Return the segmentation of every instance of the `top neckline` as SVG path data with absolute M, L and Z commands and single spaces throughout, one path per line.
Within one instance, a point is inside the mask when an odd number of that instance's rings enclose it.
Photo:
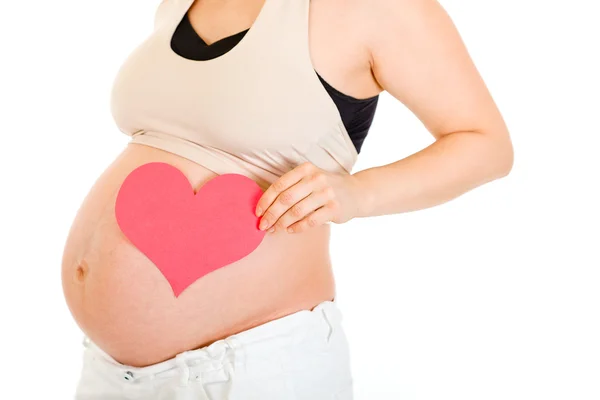
M 194 28 L 189 17 L 189 9 L 185 14 L 181 22 L 181 23 L 185 23 L 187 29 L 194 32 L 194 37 L 200 42 L 203 47 L 208 48 L 216 47 L 222 44 L 223 42 L 232 40 L 244 35 L 248 32 L 250 28 L 248 28 L 237 33 L 235 33 L 229 36 L 224 37 L 210 44 L 206 43 L 204 39 L 200 35 Z
M 247 34 L 250 28 L 220 39 L 208 45 L 194 28 L 189 17 L 189 8 L 172 35 L 172 42 L 178 30 L 182 24 L 181 28 L 192 34 L 199 44 L 203 47 L 203 51 L 207 51 L 207 58 L 191 58 L 175 53 L 179 56 L 192 61 L 206 61 L 217 58 L 234 47 L 239 44 L 240 40 Z M 379 96 L 378 94 L 365 98 L 357 98 L 346 94 L 340 91 L 331 85 L 315 70 L 318 77 L 325 86 L 338 97 L 346 101 L 356 103 L 366 103 L 375 101 Z M 233 40 L 235 43 L 233 47 L 229 46 Z M 172 44 L 170 49 L 174 50 Z M 213 55 L 220 54 L 217 56 Z
M 257 31 L 261 26 L 267 12 L 270 0 L 264 0 L 263 4 L 257 16 L 251 26 L 245 30 L 221 39 L 211 44 L 206 44 L 196 31 L 196 35 L 208 48 L 218 43 L 245 33 L 235 46 L 225 53 L 217 57 L 205 60 L 194 60 L 183 57 L 175 52 L 171 46 L 171 42 L 178 27 L 184 19 L 188 19 L 188 14 L 195 0 L 187 0 L 187 4 L 178 18 L 174 18 L 174 24 L 168 29 L 167 40 L 168 52 L 177 59 L 185 63 L 193 63 L 204 64 L 224 62 L 230 58 L 235 56 L 247 46 L 251 45 L 250 43 Z M 194 29 L 190 21 L 189 23 L 191 28 Z

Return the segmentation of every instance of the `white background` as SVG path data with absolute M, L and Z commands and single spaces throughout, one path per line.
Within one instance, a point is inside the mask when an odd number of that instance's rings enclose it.
M 507 178 L 488 184 L 440 207 L 407 214 L 356 220 L 334 227 L 331 251 L 337 278 L 338 294 L 351 347 L 357 399 L 600 400 L 600 281 L 599 230 L 600 60 L 600 16 L 592 1 L 446 0 L 441 2 L 448 10 L 509 125 L 515 148 L 515 168 Z M 127 143 L 128 138 L 116 129 L 109 112 L 109 92 L 115 72 L 129 52 L 150 32 L 157 0 L 97 1 L 28 1 L 3 1 L 0 6 L 0 76 L 1 272 L 0 391 L 5 399 L 71 398 L 79 374 L 82 334 L 73 321 L 63 299 L 60 281 L 60 260 L 68 229 L 82 200 L 97 177 Z M 382 94 L 375 121 L 354 171 L 399 160 L 433 141 L 415 117 L 389 95 Z

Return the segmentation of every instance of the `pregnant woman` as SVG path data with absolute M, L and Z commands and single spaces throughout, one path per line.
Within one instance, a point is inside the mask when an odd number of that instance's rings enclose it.
M 435 0 L 379 0 L 373 1 L 305 0 L 165 0 L 157 6 L 152 33 L 125 59 L 113 83 L 111 109 L 118 128 L 132 140 L 98 179 L 77 213 L 65 245 L 62 274 L 64 293 L 71 312 L 85 335 L 84 366 L 76 391 L 76 399 L 352 399 L 352 381 L 348 348 L 341 323 L 328 249 L 330 223 L 343 223 L 351 219 L 416 210 L 437 205 L 508 173 L 512 166 L 512 145 L 505 123 L 448 15 Z M 117 216 L 119 194 L 131 174 L 148 165 L 168 166 L 181 173 L 192 190 L 202 195 L 202 189 L 228 173 L 243 177 L 260 189 L 250 212 L 262 241 L 237 259 L 198 278 L 177 293 L 156 264 L 123 231 Z M 404 159 L 351 174 L 375 112 L 379 93 L 384 90 L 409 108 L 436 139 L 432 145 Z M 176 248 L 192 250 L 201 258 L 211 258 L 223 250 L 197 242 Z M 197 226 L 214 222 L 198 217 Z M 163 254 L 175 254 L 174 248 L 164 248 Z

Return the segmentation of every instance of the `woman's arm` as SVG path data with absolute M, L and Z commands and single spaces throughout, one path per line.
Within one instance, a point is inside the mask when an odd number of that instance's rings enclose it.
M 381 87 L 408 107 L 423 123 L 436 140 L 432 145 L 406 158 L 390 164 L 367 169 L 351 175 L 328 173 L 309 163 L 302 164 L 282 176 L 267 189 L 257 204 L 256 214 L 261 217 L 260 228 L 271 231 L 300 232 L 331 221 L 342 224 L 352 218 L 400 213 L 426 208 L 443 203 L 485 183 L 509 174 L 513 163 L 513 149 L 506 125 L 449 16 L 435 0 L 373 0 L 356 2 L 355 9 L 364 23 L 361 28 L 365 33 L 370 54 L 373 74 Z
M 405 105 L 417 116 L 436 139 L 430 146 L 406 158 L 390 164 L 364 170 L 353 175 L 361 188 L 357 217 L 371 216 L 406 212 L 434 206 L 452 199 L 478 186 L 508 174 L 513 165 L 513 149 L 507 128 L 500 113 L 470 57 L 453 23 L 441 5 L 436 0 L 373 0 L 363 9 L 365 22 L 370 24 L 368 44 L 371 53 L 373 73 L 380 86 Z

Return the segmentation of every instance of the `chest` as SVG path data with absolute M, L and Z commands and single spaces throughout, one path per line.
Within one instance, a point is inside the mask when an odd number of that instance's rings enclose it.
M 330 83 L 342 92 L 356 98 L 366 98 L 378 94 L 381 90 L 372 77 L 369 60 L 369 51 L 366 44 L 366 34 L 363 28 L 365 24 L 358 15 L 351 1 L 345 0 L 309 0 L 307 21 L 309 55 L 313 68 Z M 256 0 L 240 1 L 238 5 L 225 2 L 215 4 L 198 0 L 193 3 L 188 12 L 189 20 L 195 31 L 207 44 L 211 45 L 246 29 L 253 24 L 260 12 L 265 0 Z
M 317 68 L 341 80 L 353 75 L 357 60 L 345 64 L 341 53 L 330 54 L 324 46 L 337 47 L 330 43 L 337 40 L 332 30 L 316 23 L 316 29 L 309 23 L 316 11 L 317 19 L 328 16 L 309 7 L 310 0 L 264 0 L 258 11 L 248 11 L 254 21 L 246 34 L 234 47 L 219 57 L 202 62 L 182 57 L 173 50 L 171 41 L 176 28 L 197 3 L 192 0 L 166 0 L 157 11 L 153 33 L 129 55 L 118 72 L 113 85 L 111 112 L 122 131 L 133 136 L 139 132 L 168 134 L 170 143 L 191 143 L 220 156 L 261 163 L 261 168 L 284 170 L 304 159 L 314 159 L 316 164 L 332 170 L 342 166 L 348 170 L 356 158 L 356 152 L 335 106 L 317 76 Z M 247 27 L 241 18 L 228 25 L 225 35 L 231 35 Z M 320 44 L 322 35 L 329 35 L 328 41 Z M 320 43 L 315 51 L 311 43 Z M 202 36 L 204 30 L 194 25 Z

